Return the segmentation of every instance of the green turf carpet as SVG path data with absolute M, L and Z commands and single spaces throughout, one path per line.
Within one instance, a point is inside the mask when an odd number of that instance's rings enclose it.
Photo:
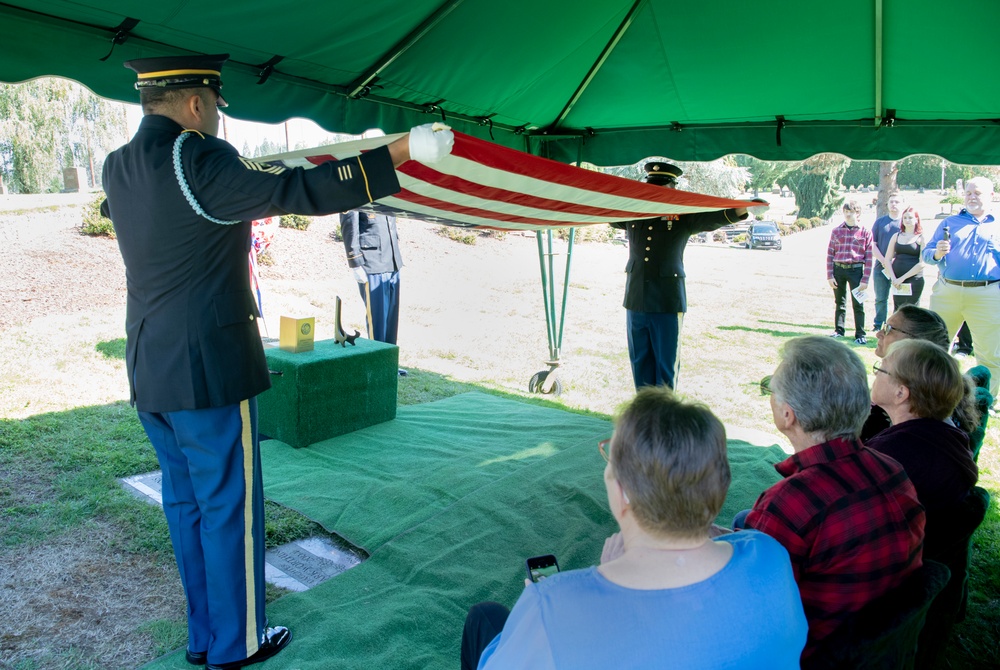
M 268 497 L 301 510 L 329 527 L 371 550 L 370 560 L 308 591 L 289 595 L 268 607 L 270 622 L 291 627 L 295 638 L 287 650 L 259 667 L 307 670 L 370 668 L 456 670 L 462 625 L 468 606 L 487 598 L 511 605 L 523 587 L 525 557 L 548 553 L 556 553 L 564 570 L 584 567 L 597 563 L 605 537 L 617 528 L 607 508 L 602 476 L 604 465 L 595 443 L 611 434 L 611 425 L 606 421 L 475 393 L 420 406 L 400 407 L 396 420 L 301 450 L 267 444 L 264 467 Z M 719 521 L 727 524 L 735 512 L 750 506 L 761 491 L 779 478 L 771 465 L 785 457 L 779 448 L 731 440 L 730 455 L 734 482 Z M 187 667 L 181 651 L 150 664 L 148 668 L 181 670 Z

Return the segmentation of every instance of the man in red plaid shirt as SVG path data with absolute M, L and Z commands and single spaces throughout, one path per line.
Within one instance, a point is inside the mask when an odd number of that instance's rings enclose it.
M 845 334 L 846 304 L 848 291 L 859 287 L 862 292 L 867 290 L 872 270 L 872 250 L 873 238 L 870 230 L 859 225 L 860 206 L 854 200 L 844 204 L 843 209 L 845 222 L 832 231 L 827 254 L 827 278 L 834 291 L 835 305 L 835 331 L 832 336 L 842 338 Z M 866 345 L 864 304 L 855 298 L 852 293 L 851 299 L 853 307 L 855 331 L 855 344 Z
M 871 407 L 865 367 L 859 357 L 843 344 L 818 335 L 791 339 L 784 347 L 782 361 L 768 383 L 774 424 L 789 440 L 796 453 L 774 467 L 785 478 L 761 494 L 741 526 L 756 529 L 778 540 L 788 550 L 809 625 L 808 639 L 802 658 L 812 655 L 817 643 L 832 632 L 852 613 L 902 583 L 908 574 L 922 565 L 925 512 L 905 471 L 897 461 L 865 447 L 857 438 Z

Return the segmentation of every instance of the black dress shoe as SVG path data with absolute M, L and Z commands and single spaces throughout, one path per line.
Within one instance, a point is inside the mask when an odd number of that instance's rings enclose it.
M 285 627 L 278 626 L 265 629 L 264 639 L 257 652 L 245 660 L 215 664 L 208 663 L 206 670 L 234 670 L 267 660 L 275 655 L 288 645 L 292 637 L 291 632 Z
M 194 665 L 205 665 L 207 662 L 207 652 L 193 652 L 189 650 L 186 650 L 185 658 L 188 663 Z

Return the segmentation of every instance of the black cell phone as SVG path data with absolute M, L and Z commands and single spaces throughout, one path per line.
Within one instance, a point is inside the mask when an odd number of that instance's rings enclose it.
M 528 577 L 531 581 L 536 583 L 560 571 L 555 555 L 546 555 L 528 558 L 526 561 L 526 568 Z

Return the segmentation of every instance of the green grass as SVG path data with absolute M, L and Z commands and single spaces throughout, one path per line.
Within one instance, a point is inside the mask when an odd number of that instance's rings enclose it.
M 130 529 L 125 551 L 173 557 L 162 511 L 128 494 L 118 479 L 159 469 L 153 448 L 149 443 L 134 410 L 126 402 L 112 405 L 80 408 L 64 412 L 39 415 L 22 420 L 0 419 L 0 450 L 3 473 L 0 477 L 0 546 L 8 549 L 34 546 L 66 533 L 78 532 L 97 519 Z M 321 527 L 298 514 L 273 503 L 265 503 L 265 538 L 267 548 L 312 535 L 326 535 Z
M 107 406 L 80 408 L 63 412 L 38 415 L 22 420 L 0 419 L 0 450 L 4 472 L 0 482 L 0 546 L 7 548 L 36 545 L 97 520 L 108 520 L 132 529 L 129 551 L 170 553 L 163 514 L 150 506 L 142 506 L 118 484 L 116 479 L 159 468 L 133 409 L 123 402 Z

